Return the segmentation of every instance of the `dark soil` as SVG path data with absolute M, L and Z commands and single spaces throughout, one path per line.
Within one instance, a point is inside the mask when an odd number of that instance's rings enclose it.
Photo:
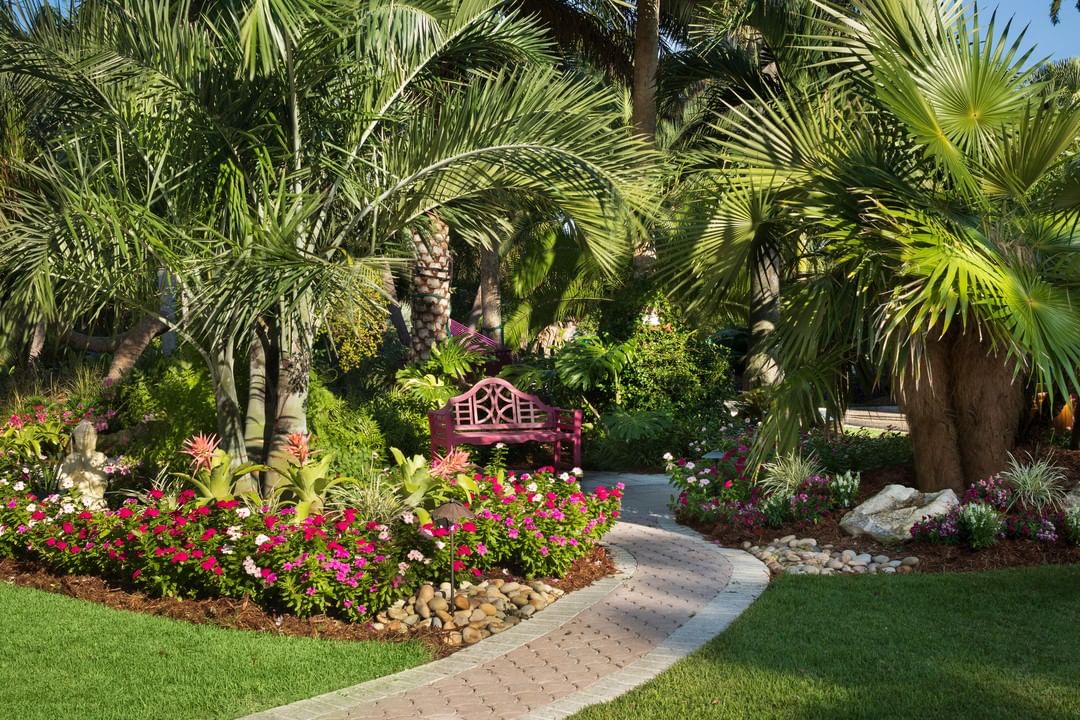
M 861 553 L 884 554 L 894 557 L 915 556 L 921 561 L 914 569 L 919 572 L 965 572 L 1037 565 L 1080 563 L 1080 547 L 1069 544 L 1063 539 L 1055 543 L 1007 539 L 990 548 L 974 551 L 965 546 L 915 542 L 889 546 L 865 537 L 851 537 L 842 531 L 838 524 L 845 511 L 828 514 L 820 523 L 788 523 L 776 528 L 766 528 L 757 532 L 746 532 L 724 525 L 710 527 L 696 526 L 699 531 L 725 546 L 740 547 L 742 543 L 764 544 L 790 534 L 817 539 L 819 545 L 832 544 L 834 549 L 850 549 Z M 889 484 L 915 486 L 914 470 L 910 465 L 863 471 L 857 503 L 863 502 Z M 1065 469 L 1071 485 L 1080 482 L 1080 451 L 1071 451 L 1054 448 L 1053 460 Z M 1049 447 L 1028 448 L 1036 458 L 1051 451 Z
M 56 593 L 105 605 L 112 608 L 162 616 L 198 624 L 211 624 L 226 628 L 271 633 L 290 636 L 351 641 L 373 640 L 399 642 L 418 640 L 425 643 L 437 657 L 445 656 L 461 648 L 451 646 L 442 641 L 443 632 L 435 629 L 418 629 L 406 634 L 384 630 L 375 630 L 369 624 L 351 623 L 322 615 L 305 618 L 269 612 L 249 601 L 226 598 L 196 599 L 161 598 L 112 586 L 103 579 L 93 576 L 55 574 L 29 561 L 0 559 L 0 581 Z M 544 582 L 568 592 L 586 587 L 599 579 L 615 572 L 614 562 L 604 548 L 598 547 L 576 561 L 564 578 L 545 578 Z M 492 573 L 489 577 L 522 580 L 509 573 Z

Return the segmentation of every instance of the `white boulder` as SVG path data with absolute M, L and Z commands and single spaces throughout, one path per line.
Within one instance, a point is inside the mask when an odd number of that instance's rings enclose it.
M 880 492 L 846 514 L 840 521 L 840 527 L 850 535 L 868 535 L 881 542 L 893 543 L 910 540 L 911 527 L 925 517 L 943 514 L 959 502 L 955 493 L 949 489 L 933 493 L 921 493 L 913 488 L 894 484 L 887 486 Z

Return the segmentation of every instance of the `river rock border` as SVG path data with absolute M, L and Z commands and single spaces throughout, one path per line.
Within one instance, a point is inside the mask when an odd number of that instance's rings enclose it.
M 323 716 L 340 713 L 377 700 L 435 682 L 445 677 L 469 671 L 516 649 L 556 629 L 584 610 L 601 601 L 610 593 L 635 574 L 638 565 L 632 554 L 614 545 L 605 545 L 615 564 L 616 572 L 584 588 L 568 593 L 528 619 L 504 630 L 498 634 L 461 650 L 448 657 L 414 668 L 339 690 L 245 716 L 242 720 L 314 720 Z
M 754 545 L 747 541 L 741 544 L 744 549 L 765 564 L 772 574 L 834 575 L 839 574 L 904 574 L 912 572 L 919 563 L 919 557 L 909 556 L 893 558 L 884 554 L 873 555 L 848 549 L 837 549 L 831 543 L 819 547 L 816 538 L 799 538 L 793 534 L 774 540 L 766 545 Z

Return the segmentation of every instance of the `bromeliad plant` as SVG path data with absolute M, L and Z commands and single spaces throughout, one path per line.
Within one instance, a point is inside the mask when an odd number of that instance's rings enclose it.
M 252 473 L 268 470 L 265 466 L 249 463 L 234 466 L 231 456 L 219 448 L 220 441 L 216 436 L 200 433 L 185 441 L 182 452 L 191 457 L 192 470 L 190 474 L 179 474 L 180 477 L 195 487 L 198 492 L 197 502 L 204 505 L 214 501 L 229 501 L 241 495 L 258 499 L 257 484 L 252 478 Z

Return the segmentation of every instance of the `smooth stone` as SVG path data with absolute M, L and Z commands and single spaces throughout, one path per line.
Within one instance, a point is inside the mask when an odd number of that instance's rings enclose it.
M 467 627 L 462 632 L 462 638 L 465 644 L 475 644 L 489 635 L 483 630 L 471 627 Z
M 848 560 L 848 564 L 855 566 L 865 566 L 869 564 L 872 559 L 870 555 L 866 554 L 861 554 L 855 556 Z
M 518 610 L 518 615 L 523 618 L 527 618 L 532 616 L 536 611 L 535 607 L 527 604 Z
M 430 619 L 430 626 L 436 629 L 441 629 L 443 626 L 443 620 L 438 617 L 434 617 Z
M 819 567 L 811 565 L 802 566 L 804 569 L 804 573 L 810 575 L 818 575 L 821 573 L 821 569 Z
M 796 546 L 801 547 L 808 548 L 812 548 L 817 546 L 817 540 L 813 538 L 804 538 L 804 539 L 795 540 Z
M 495 605 L 488 603 L 481 603 L 478 609 L 486 615 L 490 616 L 494 616 L 498 611 Z
M 419 590 L 416 597 L 418 603 L 425 604 L 433 599 L 435 591 L 433 586 L 429 585 L 424 585 Z
M 796 535 L 788 535 L 775 541 L 773 541 L 782 544 L 786 544 L 796 539 Z
M 521 585 L 516 582 L 507 582 L 501 586 L 500 589 L 502 593 L 508 596 L 521 589 Z
M 828 561 L 827 568 L 834 570 L 840 570 L 844 568 L 844 564 L 841 560 L 832 559 Z
M 896 567 L 885 566 L 879 570 L 884 574 L 896 574 Z
M 914 569 L 910 566 L 902 565 L 896 570 L 900 574 L 910 574 Z
M 752 545 L 749 541 L 743 541 L 742 545 L 742 549 L 747 550 L 751 549 Z
M 873 562 L 874 562 L 880 565 L 887 564 L 890 560 L 889 556 L 882 555 L 878 555 L 873 557 Z
M 478 609 L 473 610 L 469 616 L 469 622 L 478 622 L 484 620 L 489 616 L 482 609 L 476 608 Z
M 428 606 L 431 610 L 436 612 L 441 611 L 446 611 L 449 607 L 446 599 L 439 597 L 434 597 L 428 602 Z
M 410 627 L 416 625 L 420 620 L 420 616 L 417 614 L 410 614 L 401 621 L 406 625 Z
M 387 614 L 391 619 L 396 620 L 402 620 L 408 616 L 408 614 L 405 610 L 400 607 L 391 607 L 387 612 Z
M 446 636 L 446 643 L 450 645 L 460 645 L 462 641 L 462 633 L 457 631 L 453 631 Z
M 901 562 L 900 560 L 892 560 L 886 564 L 890 567 L 895 568 L 900 567 L 902 563 Z
M 919 562 L 919 558 L 914 556 L 910 556 L 902 559 L 901 564 L 905 566 L 916 566 Z
M 374 622 L 371 627 L 375 630 L 381 630 L 385 629 L 385 624 L 382 622 Z
M 850 549 L 842 550 L 841 556 L 844 561 L 845 562 L 849 563 L 856 557 L 856 553 Z
M 470 608 L 470 603 L 469 598 L 461 594 L 456 594 L 454 598 L 454 604 L 457 609 L 461 610 L 465 610 Z
M 463 610 L 454 613 L 453 618 L 453 622 L 460 627 L 467 625 L 470 621 L 471 612 L 467 610 Z
M 429 607 L 426 603 L 417 603 L 416 607 L 416 611 L 419 616 L 424 619 L 427 619 L 431 617 L 431 611 Z
M 436 615 L 443 623 L 449 625 L 454 623 L 453 615 L 444 610 L 437 610 Z

